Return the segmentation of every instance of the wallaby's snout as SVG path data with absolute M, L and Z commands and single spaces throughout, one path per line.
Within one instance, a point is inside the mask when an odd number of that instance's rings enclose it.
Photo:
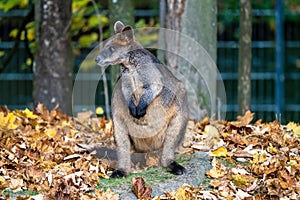
M 96 56 L 95 61 L 99 66 L 104 67 L 108 66 L 109 65 L 113 63 L 109 62 L 109 59 L 106 58 L 109 58 L 109 55 L 106 54 L 108 53 L 104 50 L 103 50 Z
M 101 58 L 98 54 L 98 56 L 96 56 L 95 61 L 97 64 L 101 65 Z

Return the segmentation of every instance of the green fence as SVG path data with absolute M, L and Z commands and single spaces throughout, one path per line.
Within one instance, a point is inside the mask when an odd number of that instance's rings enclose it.
M 252 71 L 251 75 L 252 81 L 252 105 L 251 109 L 256 113 L 256 119 L 260 118 L 266 121 L 271 121 L 276 119 L 276 110 L 278 108 L 276 96 L 278 86 L 276 86 L 277 75 L 276 66 L 276 25 L 275 10 L 257 10 L 253 9 L 253 18 Z M 295 12 L 285 11 L 284 15 L 283 42 L 284 55 L 283 56 L 284 81 L 282 97 L 284 103 L 282 112 L 282 116 L 277 116 L 280 119 L 284 122 L 291 121 L 300 121 L 300 12 Z M 235 119 L 237 114 L 237 90 L 238 50 L 238 42 L 239 10 L 220 10 L 218 16 L 218 52 L 217 65 L 221 74 L 225 86 L 227 99 L 227 120 Z M 8 66 L 0 75 L 0 105 L 5 105 L 11 109 L 23 109 L 26 107 L 32 108 L 32 69 L 22 69 L 22 65 L 26 59 L 25 50 L 25 44 L 21 42 L 17 51 Z M 8 52 L 14 45 L 14 41 L 5 41 L 14 23 L 18 18 L 26 15 L 26 10 L 22 11 L 18 10 L 7 13 L 0 12 L 0 17 L 9 19 L 7 23 L 0 25 L 0 51 Z M 159 14 L 157 10 L 146 11 L 138 10 L 136 13 L 141 17 L 148 17 Z M 100 105 L 104 105 L 102 87 L 99 84 L 96 102 Z M 75 63 L 77 70 L 79 65 L 84 58 L 84 55 L 76 58 Z M 0 63 L 3 62 L 4 57 L 0 57 Z M 91 49 L 85 49 L 88 53 Z

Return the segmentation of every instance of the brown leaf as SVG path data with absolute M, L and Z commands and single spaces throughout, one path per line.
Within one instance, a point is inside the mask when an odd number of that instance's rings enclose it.
M 152 188 L 149 186 L 145 186 L 146 183 L 142 177 L 136 177 L 138 178 L 132 177 L 132 184 L 133 190 L 138 199 L 149 200 L 147 199 L 152 199 Z
M 280 182 L 280 183 L 282 187 L 283 188 L 285 189 L 295 187 L 295 180 L 291 175 L 290 177 L 290 173 L 289 175 L 286 170 L 281 170 L 279 173 L 279 174 L 283 180 L 281 181 Z
M 248 112 L 247 110 L 244 116 L 239 116 L 237 117 L 237 121 L 230 122 L 230 124 L 234 126 L 239 128 L 247 125 L 253 120 L 254 113 L 251 113 L 248 109 Z
M 115 194 L 109 189 L 104 192 L 100 190 L 96 190 L 94 195 L 96 195 L 94 196 L 98 199 L 105 200 L 117 200 L 119 199 L 119 195 L 117 194 Z

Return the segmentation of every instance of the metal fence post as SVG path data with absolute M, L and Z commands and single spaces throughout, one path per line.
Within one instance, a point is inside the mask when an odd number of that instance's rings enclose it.
M 275 16 L 276 26 L 276 39 L 275 37 L 276 42 L 275 61 L 276 61 L 275 65 L 276 69 L 275 82 L 276 87 L 275 88 L 275 100 L 276 108 L 275 112 L 278 120 L 281 120 L 281 116 L 283 116 L 284 112 L 284 56 L 284 4 L 284 0 L 276 0 Z

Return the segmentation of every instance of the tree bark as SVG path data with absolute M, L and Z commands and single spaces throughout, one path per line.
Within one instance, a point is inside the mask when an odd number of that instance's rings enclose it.
M 49 109 L 57 107 L 61 109 L 63 113 L 70 114 L 72 113 L 72 89 L 73 59 L 71 43 L 71 31 L 72 0 L 66 0 L 62 1 L 60 0 L 35 0 L 35 21 L 37 44 L 37 51 L 35 56 L 36 65 L 34 73 L 34 88 L 33 95 L 35 104 L 42 103 Z
M 216 95 L 217 73 L 215 64 L 217 51 L 217 30 L 216 26 L 217 16 L 217 7 L 216 0 L 167 0 L 166 19 L 166 28 L 177 31 L 174 35 L 166 34 L 160 34 L 165 39 L 160 38 L 162 41 L 158 43 L 165 46 L 166 50 L 173 53 L 166 53 L 165 59 L 167 64 L 173 68 L 175 68 L 184 76 L 184 80 L 188 95 L 189 109 L 191 119 L 200 120 L 208 113 L 212 116 L 216 113 Z
M 251 9 L 251 4 L 250 0 L 240 0 L 240 28 L 239 47 L 239 51 L 238 74 L 239 74 L 238 81 L 238 114 L 243 115 L 246 111 L 250 109 L 251 101 L 251 55 L 252 57 L 251 50 L 251 43 L 252 45 L 251 38 L 252 34 Z
M 114 33 L 114 23 L 117 21 L 122 21 L 125 25 L 129 25 L 133 26 L 134 24 L 134 8 L 133 1 L 131 0 L 109 0 L 109 8 L 110 28 L 110 32 L 112 36 Z M 113 89 L 119 76 L 120 71 L 119 67 L 114 66 L 110 66 L 110 81 Z

